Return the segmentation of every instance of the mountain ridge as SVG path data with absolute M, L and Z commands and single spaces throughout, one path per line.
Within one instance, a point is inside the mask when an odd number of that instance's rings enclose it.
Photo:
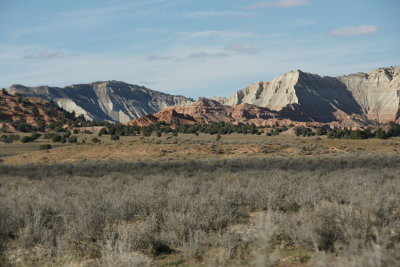
M 168 106 L 188 104 L 193 100 L 182 96 L 177 96 L 149 89 L 143 86 L 134 85 L 118 81 L 107 81 L 103 82 L 99 81 L 88 84 L 76 84 L 63 87 L 51 87 L 47 86 L 29 87 L 17 84 L 9 87 L 7 91 L 14 94 L 19 93 L 24 96 L 31 97 L 38 97 L 44 99 L 53 101 L 66 110 L 71 112 L 73 111 L 78 115 L 84 115 L 86 119 L 100 121 L 108 121 L 124 123 L 147 114 L 154 113 Z
M 159 118 L 146 118 L 152 122 L 162 118 L 166 121 L 170 117 L 185 115 L 194 116 L 194 121 L 201 121 L 200 115 L 204 117 L 202 121 L 210 121 L 219 119 L 236 123 L 246 123 L 246 116 L 240 117 L 235 112 L 251 114 L 248 124 L 256 118 L 268 120 L 290 120 L 300 122 L 315 122 L 326 123 L 342 121 L 351 118 L 361 122 L 370 120 L 382 123 L 391 121 L 400 122 L 400 66 L 395 67 L 375 69 L 367 73 L 360 72 L 336 77 L 324 76 L 305 72 L 301 70 L 295 70 L 277 77 L 270 81 L 257 81 L 227 97 L 217 97 L 212 99 L 200 98 L 195 102 L 191 99 L 186 97 L 167 94 L 140 86 L 118 81 L 99 81 L 88 84 L 74 84 L 63 88 L 46 86 L 28 87 L 19 84 L 13 85 L 7 89 L 11 93 L 19 93 L 23 96 L 32 97 L 38 97 L 54 101 L 59 106 L 70 112 L 74 111 L 78 115 L 83 114 L 87 120 L 108 121 L 126 123 L 150 114 L 158 114 Z M 178 113 L 158 113 L 164 110 L 174 110 Z M 234 107 L 243 104 L 239 109 Z M 231 117 L 234 113 L 238 117 Z M 219 107 L 216 103 L 223 104 Z M 257 120 L 257 124 L 263 123 Z
M 298 106 L 304 114 L 304 119 L 326 122 L 342 119 L 349 115 L 357 116 L 364 120 L 374 120 L 384 123 L 390 121 L 395 121 L 399 119 L 400 95 L 400 66 L 395 67 L 383 68 L 373 70 L 368 73 L 358 73 L 335 77 L 325 76 L 304 72 L 300 70 L 296 70 L 277 77 L 269 82 L 259 81 L 251 84 L 247 87 L 236 92 L 230 97 L 225 98 L 221 97 L 214 99 L 223 104 L 233 106 L 243 103 L 254 104 L 262 107 L 266 107 L 276 111 L 281 111 L 293 106 Z

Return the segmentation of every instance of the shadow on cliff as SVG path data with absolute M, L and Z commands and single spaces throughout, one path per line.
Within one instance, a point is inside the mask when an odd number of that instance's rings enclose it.
M 288 105 L 279 112 L 281 116 L 292 120 L 301 121 L 332 122 L 345 117 L 348 115 L 363 115 L 362 109 L 344 83 L 334 77 L 319 77 L 321 76 L 305 73 L 301 73 L 298 82 L 295 86 L 295 90 L 299 101 L 299 104 Z

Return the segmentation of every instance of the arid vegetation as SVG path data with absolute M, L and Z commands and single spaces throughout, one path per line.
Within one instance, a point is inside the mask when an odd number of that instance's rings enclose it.
M 383 128 L 347 129 L 333 129 L 326 127 L 232 125 L 228 123 L 217 123 L 185 125 L 176 120 L 173 124 L 157 123 L 143 127 L 90 121 L 68 114 L 73 118 L 32 125 L 23 120 L 3 122 L 14 127 L 13 131 L 3 126 L 0 142 L 0 266 L 11 266 L 249 266 L 397 266 L 400 261 L 400 130 L 397 124 L 387 125 Z
M 233 266 L 252 265 L 305 266 L 396 266 L 400 260 L 400 176 L 399 159 L 395 156 L 360 156 L 350 154 L 337 157 L 243 158 L 226 160 L 127 162 L 118 161 L 84 162 L 73 164 L 33 165 L 14 167 L 4 165 L 0 166 L 0 217 L 2 265 L 62 265 L 67 264 L 117 266 L 152 265 L 196 265 Z

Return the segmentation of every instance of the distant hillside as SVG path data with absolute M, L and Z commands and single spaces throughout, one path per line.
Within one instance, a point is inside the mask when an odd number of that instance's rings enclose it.
M 204 98 L 200 98 L 195 102 L 186 106 L 180 106 L 168 107 L 157 113 L 152 115 L 151 114 L 128 122 L 127 125 L 147 126 L 157 122 L 163 122 L 168 124 L 172 124 L 177 120 L 181 124 L 186 124 L 203 123 L 208 124 L 214 122 L 223 122 L 231 124 L 253 124 L 257 126 L 274 125 L 288 125 L 293 123 L 293 121 L 285 118 L 280 112 L 274 111 L 267 108 L 249 104 L 242 104 L 234 106 L 223 105 L 215 100 Z M 296 125 L 302 125 L 302 123 L 296 123 Z
M 356 116 L 364 120 L 373 120 L 383 123 L 391 121 L 398 121 L 400 116 L 400 66 L 395 67 L 374 70 L 368 73 L 359 73 L 336 77 L 325 77 L 296 70 L 274 79 L 270 82 L 257 82 L 237 92 L 229 98 L 216 98 L 220 103 L 233 106 L 245 103 L 268 108 L 272 110 L 281 112 L 281 115 L 293 120 L 327 122 L 341 120 L 349 115 Z
M 78 115 L 83 115 L 86 119 L 98 121 L 107 121 L 124 123 L 147 114 L 155 113 L 168 106 L 181 105 L 185 105 L 191 103 L 191 99 L 181 96 L 176 96 L 148 89 L 144 87 L 116 81 L 109 81 L 105 82 L 96 82 L 88 84 L 80 84 L 68 86 L 63 88 L 46 86 L 32 87 L 26 87 L 22 85 L 13 85 L 6 90 L 12 94 L 19 93 L 23 96 L 36 97 L 53 101 L 62 108 L 70 112 L 74 111 Z
M 23 122 L 33 126 L 43 126 L 51 124 L 51 123 L 66 120 L 76 120 L 76 117 L 72 114 L 55 105 L 50 101 L 37 98 L 29 98 L 23 97 L 17 94 L 15 96 L 10 94 L 5 90 L 0 90 L 0 121 L 2 128 L 11 128 L 19 122 Z

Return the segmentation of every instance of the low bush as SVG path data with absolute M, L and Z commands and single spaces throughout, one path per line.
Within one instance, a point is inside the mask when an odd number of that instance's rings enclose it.
M 77 143 L 78 139 L 77 136 L 71 136 L 67 139 L 69 143 Z
M 39 150 L 47 150 L 52 148 L 53 147 L 49 144 L 42 144 L 39 146 Z
M 91 139 L 91 141 L 94 145 L 95 144 L 102 142 L 96 137 L 95 137 Z
M 32 142 L 35 140 L 29 136 L 23 136 L 21 139 L 21 143 L 25 143 Z
M 11 134 L 9 135 L 3 135 L 0 137 L 0 141 L 5 142 L 3 143 L 9 144 L 20 139 L 20 136 L 19 135 Z
M 69 163 L 49 165 L 0 166 L 0 239 L 6 260 L 12 265 L 65 265 L 87 261 L 113 265 L 151 264 L 154 259 L 161 260 L 171 254 L 174 259 L 182 259 L 182 266 L 205 263 L 216 266 L 273 265 L 274 261 L 272 250 L 282 251 L 283 262 L 296 260 L 292 265 L 304 264 L 315 266 L 397 266 L 400 258 L 400 199 L 398 195 L 400 188 L 400 159 L 396 156 L 359 156 L 350 154 L 336 157 L 246 158 L 217 160 L 133 162 L 114 161 Z M 300 251 L 295 255 L 285 256 L 288 251 Z
M 60 142 L 62 138 L 62 136 L 58 134 L 52 134 L 51 139 L 53 142 Z
M 114 134 L 115 135 L 111 135 L 110 139 L 114 141 L 118 140 L 121 138 L 119 136 Z

